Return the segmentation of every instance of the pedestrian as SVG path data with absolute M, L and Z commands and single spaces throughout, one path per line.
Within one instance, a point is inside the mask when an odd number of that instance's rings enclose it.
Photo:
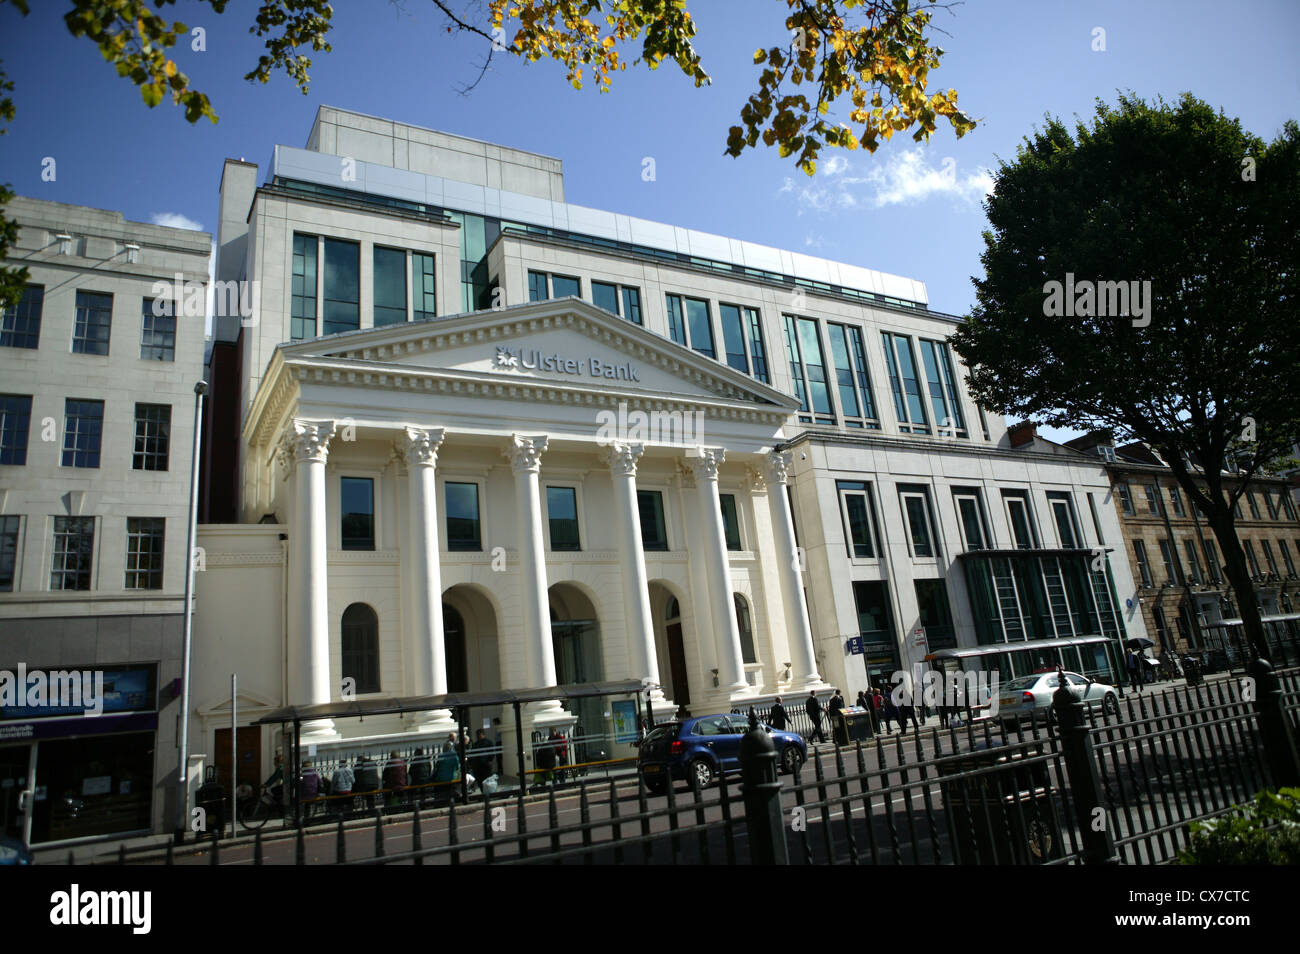
M 407 765 L 397 750 L 390 752 L 390 759 L 385 765 L 383 773 L 383 788 L 389 791 L 388 800 L 389 805 L 394 805 L 404 799 L 408 782 L 408 774 Z
M 345 758 L 340 757 L 339 763 L 332 774 L 331 779 L 332 808 L 336 811 L 343 811 L 348 807 L 350 795 L 353 789 L 355 780 L 354 775 Z
M 881 727 L 882 717 L 883 696 L 879 687 L 873 687 L 871 691 L 870 708 L 874 733 L 878 735 Z
M 860 690 L 855 701 L 855 707 L 866 710 L 869 709 L 869 704 L 867 700 L 865 691 Z
M 274 758 L 274 770 L 271 776 L 264 782 L 264 788 L 268 789 L 275 804 L 283 806 L 283 789 L 284 783 L 283 756 L 277 753 Z
M 471 747 L 472 755 L 469 760 L 470 772 L 475 778 L 481 787 L 484 780 L 493 773 L 493 762 L 492 743 L 487 737 L 485 730 L 479 728 L 476 733 L 476 738 Z
M 547 737 L 543 738 L 535 751 L 535 755 L 538 772 L 538 781 L 543 785 L 553 785 L 556 762 L 556 751 L 554 746 L 555 732 L 552 728 Z
M 1142 688 L 1142 674 L 1140 671 L 1137 654 L 1130 648 L 1127 658 L 1127 664 L 1131 689 L 1140 692 Z
M 569 750 L 568 739 L 561 730 L 553 730 L 557 773 L 557 784 L 563 785 L 566 779 L 565 766 L 569 765 Z
M 414 799 L 418 802 L 428 795 L 428 786 L 432 778 L 432 761 L 429 756 L 425 754 L 421 748 L 416 748 L 409 766 L 409 785 Z
M 355 784 L 352 791 L 362 793 L 365 799 L 365 806 L 369 809 L 375 807 L 375 796 L 380 787 L 379 769 L 376 763 L 363 754 L 358 760 L 355 775 Z
M 788 718 L 780 697 L 778 695 L 775 699 L 768 718 L 768 724 L 778 730 L 785 730 L 788 724 Z
M 886 729 L 886 734 L 892 734 L 894 721 L 899 721 L 901 728 L 901 719 L 899 708 L 891 694 L 885 693 L 883 696 L 882 705 L 883 717 Z
M 821 726 L 822 720 L 823 708 L 816 695 L 815 689 L 810 694 L 805 706 L 806 712 L 813 725 L 813 729 L 809 737 L 810 742 L 815 735 L 817 740 L 824 743 L 826 738 Z
M 446 796 L 449 802 L 455 798 L 453 783 L 460 779 L 460 761 L 452 740 L 454 733 L 444 745 L 442 750 L 437 757 L 434 768 L 435 798 Z

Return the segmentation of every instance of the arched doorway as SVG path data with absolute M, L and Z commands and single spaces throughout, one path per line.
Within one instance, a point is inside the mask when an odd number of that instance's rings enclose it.
M 549 592 L 552 635 L 557 684 L 562 685 L 604 680 L 603 658 L 599 620 L 594 604 L 581 588 L 571 583 L 556 583 Z M 603 703 L 600 699 L 575 700 L 570 709 L 578 718 L 582 733 L 591 734 L 600 732 L 604 726 Z
M 353 603 L 346 608 L 341 619 L 341 672 L 345 688 L 356 694 L 376 693 L 380 691 L 378 618 L 373 608 L 363 603 Z
M 689 671 L 684 643 L 682 613 L 679 599 L 662 583 L 652 581 L 649 585 L 649 593 L 656 630 L 656 643 L 660 653 L 659 660 L 660 677 L 665 696 L 680 706 L 688 706 L 691 701 Z
M 442 606 L 444 638 L 444 652 L 448 692 L 476 692 L 502 688 L 498 652 L 499 631 L 497 609 L 488 593 L 475 584 L 457 584 L 444 591 Z
M 469 692 L 468 661 L 466 651 L 466 638 L 464 621 L 459 611 L 453 606 L 444 602 L 442 606 L 443 617 L 444 643 L 447 688 L 448 692 Z

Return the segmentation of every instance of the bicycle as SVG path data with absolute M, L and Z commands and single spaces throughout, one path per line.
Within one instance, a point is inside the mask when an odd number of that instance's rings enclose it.
M 271 791 L 263 784 L 257 797 L 247 794 L 239 801 L 239 821 L 246 829 L 255 830 L 262 828 L 272 816 L 283 818 L 285 814 L 284 806 L 277 801 Z

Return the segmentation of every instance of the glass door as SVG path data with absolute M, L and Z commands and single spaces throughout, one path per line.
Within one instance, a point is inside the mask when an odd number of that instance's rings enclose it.
M 28 825 L 31 794 L 29 793 L 32 749 L 31 745 L 0 747 L 0 829 L 4 836 L 28 843 Z

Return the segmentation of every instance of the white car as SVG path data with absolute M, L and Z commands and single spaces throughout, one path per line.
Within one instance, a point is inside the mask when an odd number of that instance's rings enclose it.
M 998 709 L 996 718 L 1000 719 L 1005 727 L 1019 724 L 1023 719 L 1046 718 L 1050 723 L 1056 720 L 1055 711 L 1051 708 L 1054 694 L 1060 686 L 1057 672 L 1044 672 L 1014 679 L 998 687 Z M 1107 713 L 1116 716 L 1119 712 L 1118 696 L 1114 687 L 1104 683 L 1088 680 L 1076 673 L 1066 672 L 1065 676 L 1071 691 L 1087 705 L 1100 704 Z

